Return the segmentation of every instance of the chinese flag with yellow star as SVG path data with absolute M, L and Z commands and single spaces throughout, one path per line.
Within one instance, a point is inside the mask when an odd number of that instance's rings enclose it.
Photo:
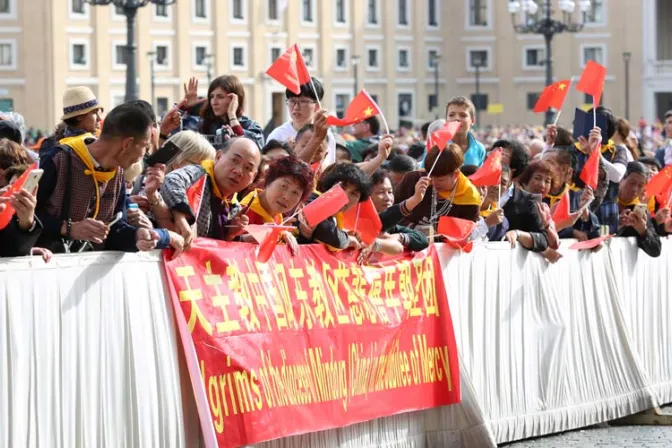
M 297 43 L 289 48 L 277 59 L 273 63 L 267 70 L 266 74 L 283 85 L 289 90 L 298 95 L 300 94 L 300 86 L 311 82 L 311 78 L 300 50 Z
M 647 197 L 651 197 L 660 195 L 672 189 L 672 165 L 666 167 L 658 173 L 651 178 L 646 185 L 645 194 Z
M 346 111 L 343 119 L 331 115 L 327 117 L 327 124 L 331 126 L 348 126 L 365 120 L 373 116 L 380 114 L 381 112 L 378 106 L 375 102 L 365 90 L 362 90 L 353 100 L 349 105 Z
M 537 113 L 544 112 L 550 108 L 561 109 L 569 90 L 570 80 L 562 80 L 546 87 L 540 96 L 534 108 L 534 112 Z

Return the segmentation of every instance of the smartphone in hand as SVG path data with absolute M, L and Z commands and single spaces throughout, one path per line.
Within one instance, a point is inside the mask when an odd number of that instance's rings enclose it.
M 172 142 L 168 141 L 160 149 L 153 154 L 149 156 L 146 160 L 147 165 L 151 167 L 160 164 L 167 165 L 171 163 L 182 151 L 179 147 Z

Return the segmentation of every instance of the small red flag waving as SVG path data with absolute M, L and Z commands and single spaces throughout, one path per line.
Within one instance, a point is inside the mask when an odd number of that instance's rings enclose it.
M 577 90 L 578 90 L 592 96 L 594 107 L 600 104 L 600 100 L 602 95 L 606 74 L 606 68 L 593 60 L 589 60 L 587 63 L 579 81 L 577 85 Z
M 370 197 L 367 201 L 359 203 L 356 207 L 352 207 L 342 214 L 342 224 L 344 229 L 351 230 L 358 234 L 361 240 L 368 245 L 372 244 L 379 235 L 382 230 L 382 223 Z
M 597 147 L 593 149 L 593 151 L 587 160 L 580 174 L 580 178 L 585 184 L 589 186 L 594 190 L 596 190 L 598 181 L 599 173 L 599 162 L 601 155 L 601 149 L 599 143 L 598 143 Z
M 300 50 L 297 44 L 295 44 L 289 48 L 267 69 L 266 74 L 273 78 L 295 94 L 300 94 L 300 86 L 311 82 L 311 78 Z
M 501 161 L 502 157 L 502 151 L 500 147 L 492 151 L 481 167 L 472 175 L 469 178 L 473 185 L 478 187 L 493 186 L 501 184 L 502 165 Z
M 348 126 L 365 120 L 381 113 L 380 109 L 376 103 L 365 90 L 362 90 L 353 100 L 349 105 L 346 111 L 343 119 L 331 115 L 327 117 L 327 124 L 331 126 Z
M 535 113 L 545 112 L 548 108 L 561 109 L 564 103 L 566 97 L 569 90 L 570 80 L 562 80 L 546 87 L 540 96 L 534 108 Z
M 563 220 L 569 218 L 571 210 L 570 205 L 570 200 L 569 193 L 567 190 L 563 195 L 560 201 L 555 208 L 553 212 L 552 219 L 556 224 Z
M 277 246 L 279 237 L 282 232 L 286 230 L 293 230 L 294 228 L 290 226 L 260 225 L 245 225 L 245 231 L 255 239 L 259 245 L 257 252 L 257 260 L 263 263 L 268 261 L 272 255 L 275 248 Z
M 466 252 L 470 252 L 473 247 L 473 243 L 469 241 L 469 238 L 476 225 L 474 221 L 446 216 L 440 216 L 437 230 L 438 234 L 445 237 L 445 242 L 452 247 L 460 249 Z
M 15 193 L 21 190 L 29 176 L 30 172 L 38 168 L 38 163 L 34 162 L 13 184 L 11 184 L 1 197 L 6 198 L 11 197 Z M 5 208 L 0 211 L 0 230 L 4 229 L 10 222 L 15 212 L 14 208 L 8 203 L 7 203 Z
M 448 142 L 452 140 L 454 136 L 459 130 L 461 126 L 461 122 L 457 121 L 451 121 L 445 123 L 442 127 L 435 131 L 431 133 L 428 139 L 428 150 L 435 146 L 438 146 L 440 153 L 444 150 Z
M 337 184 L 303 208 L 302 212 L 309 227 L 314 227 L 321 222 L 339 212 L 349 201 L 347 195 L 341 186 Z
M 666 167 L 654 176 L 649 180 L 646 186 L 645 195 L 648 197 L 656 196 L 667 191 L 672 188 L 672 165 Z

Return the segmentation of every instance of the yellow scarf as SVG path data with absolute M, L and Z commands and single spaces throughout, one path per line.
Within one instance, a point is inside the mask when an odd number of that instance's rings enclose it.
M 96 206 L 93 218 L 96 218 L 100 209 L 100 198 L 99 183 L 106 183 L 113 179 L 117 173 L 117 169 L 107 172 L 101 171 L 97 171 L 92 157 L 85 143 L 85 139 L 94 137 L 90 134 L 85 134 L 75 137 L 65 138 L 60 141 L 61 144 L 69 146 L 77 155 L 82 161 L 86 167 L 84 174 L 88 176 L 91 176 L 94 182 L 96 198 Z
M 456 189 L 453 201 L 453 205 L 476 205 L 480 207 L 481 203 L 481 197 L 478 190 L 465 175 L 458 171 L 456 184 L 454 188 Z M 445 192 L 438 192 L 438 195 L 443 199 L 449 199 L 453 196 L 451 191 L 447 191 Z
M 610 153 L 612 157 L 612 160 L 615 153 L 616 149 L 614 141 L 610 139 L 607 144 L 601 146 L 601 153 L 610 152 Z M 585 154 L 585 152 L 581 149 L 580 145 L 577 141 L 574 146 L 581 152 Z
M 251 200 L 252 203 L 249 209 L 258 215 L 267 223 L 273 223 L 278 224 L 282 222 L 282 215 L 278 214 L 273 217 L 264 209 L 261 203 L 260 196 L 262 189 L 257 189 L 249 193 L 239 204 L 243 207 L 249 206 Z
M 627 203 L 621 200 L 620 198 L 621 197 L 617 198 L 617 204 L 621 207 L 626 208 L 632 206 L 638 205 L 641 203 L 639 199 L 640 198 L 636 198 L 630 202 Z
M 227 199 L 222 196 L 222 195 L 218 187 L 214 174 L 214 170 L 215 160 L 205 160 L 201 162 L 201 167 L 205 170 L 211 181 L 213 193 L 214 193 L 216 197 L 223 201 Z
M 494 202 L 489 205 L 488 209 L 484 210 L 481 211 L 480 214 L 481 217 L 486 218 L 495 211 L 497 210 L 498 206 L 499 205 L 495 202 Z
M 655 213 L 656 204 L 656 200 L 655 197 L 650 197 L 647 203 L 647 209 L 648 209 L 650 213 Z

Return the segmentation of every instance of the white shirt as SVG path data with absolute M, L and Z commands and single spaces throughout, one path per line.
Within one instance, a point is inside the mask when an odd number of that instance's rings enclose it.
M 274 139 L 282 143 L 295 139 L 298 132 L 292 125 L 291 121 L 289 121 L 276 128 L 271 132 L 266 140 L 267 142 Z M 324 161 L 326 165 L 330 165 L 336 162 L 336 140 L 330 129 L 327 131 L 327 154 Z

